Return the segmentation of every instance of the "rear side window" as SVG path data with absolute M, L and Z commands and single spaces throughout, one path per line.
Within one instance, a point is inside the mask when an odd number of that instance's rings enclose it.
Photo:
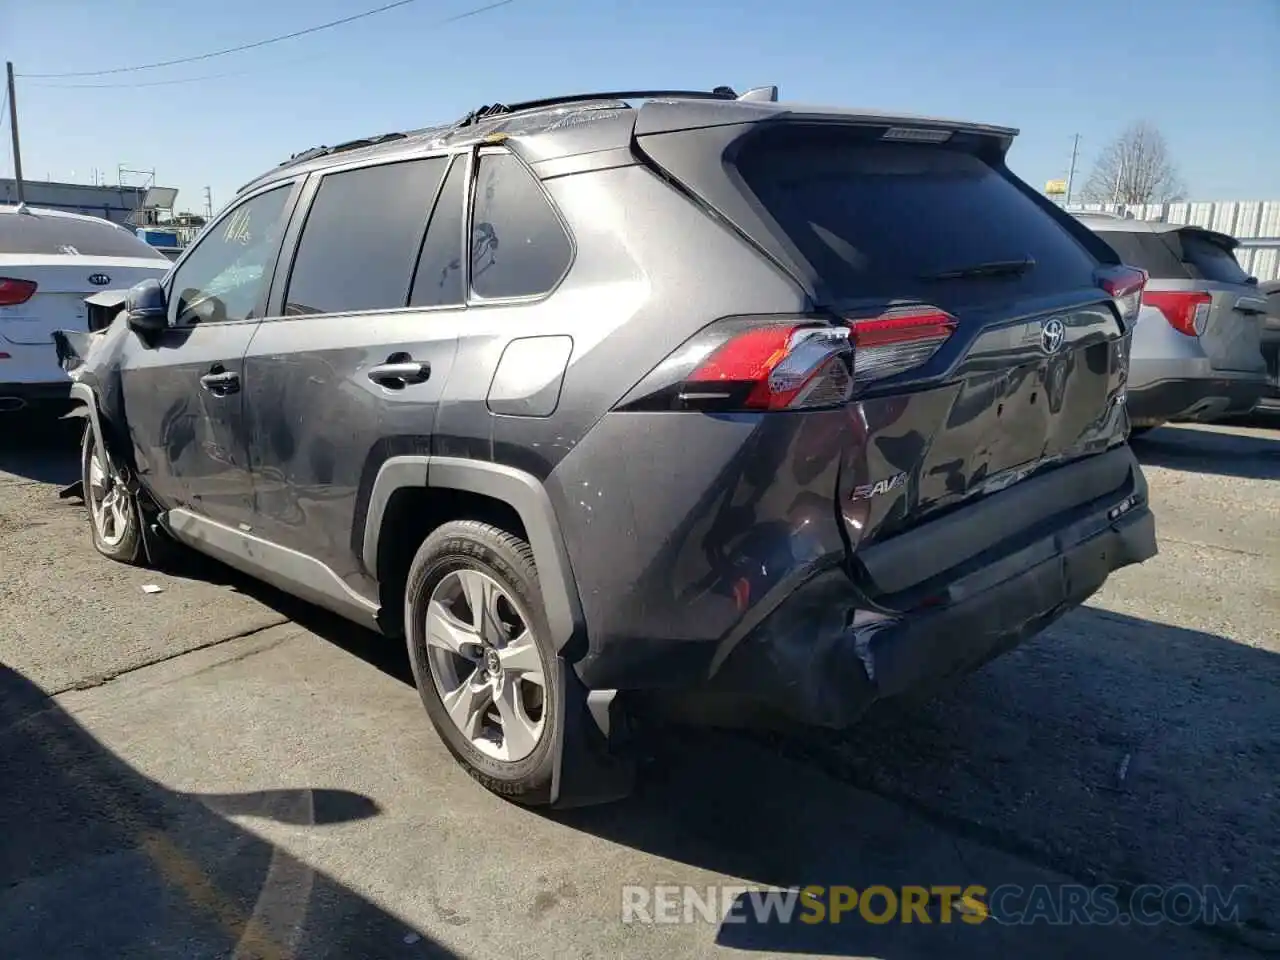
M 1178 234 L 1182 249 L 1183 260 L 1190 265 L 1198 278 L 1214 282 L 1242 284 L 1248 279 L 1248 275 L 1239 264 L 1230 250 L 1213 241 L 1210 237 L 1195 231 L 1183 230 Z
M 564 275 L 572 259 L 572 244 L 559 217 L 538 182 L 521 162 L 509 154 L 487 154 L 480 157 L 476 181 L 471 230 L 471 288 L 478 298 L 488 299 L 537 296 L 551 291 Z
M 454 161 L 447 175 L 429 222 L 415 273 L 410 301 L 411 306 L 433 306 L 460 305 L 465 301 L 464 278 L 462 267 L 462 232 L 465 200 L 464 189 L 466 161 L 460 157 Z
M 428 213 L 448 159 L 444 157 L 393 163 L 330 174 L 323 178 L 304 225 L 287 290 L 285 315 L 297 315 L 397 308 L 406 306 L 410 283 Z
M 45 216 L 37 214 L 0 214 L 0 254 L 30 254 L 98 257 L 128 257 L 162 261 L 167 259 L 163 254 L 133 234 L 106 221 L 78 220 L 67 217 Z
M 1091 283 L 1096 261 L 1068 232 L 1003 175 L 975 155 L 943 146 L 877 142 L 856 131 L 790 125 L 766 132 L 744 146 L 734 162 L 746 186 L 834 294 L 841 298 L 918 298 L 939 304 L 1030 296 Z M 929 281 L 929 275 L 997 261 L 1016 261 L 1031 257 L 1037 266 L 1017 277 Z
M 1151 279 L 1185 280 L 1190 276 L 1186 268 L 1179 259 L 1177 250 L 1169 245 L 1161 234 L 1144 230 L 1140 232 L 1115 230 L 1111 231 L 1097 231 L 1102 239 L 1114 249 L 1124 263 L 1147 271 Z

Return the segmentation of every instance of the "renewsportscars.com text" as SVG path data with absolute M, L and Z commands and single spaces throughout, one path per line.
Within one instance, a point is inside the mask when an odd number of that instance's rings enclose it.
M 621 918 L 623 923 L 668 924 L 712 923 L 803 924 L 848 923 L 985 924 L 1112 925 L 1173 923 L 1179 925 L 1233 923 L 1239 920 L 1248 888 L 1182 885 L 1141 885 L 1123 895 L 1114 885 L 1089 886 L 1073 884 L 1024 886 L 944 885 L 807 886 L 800 888 L 764 888 L 735 885 L 694 885 L 623 886 L 621 893 Z

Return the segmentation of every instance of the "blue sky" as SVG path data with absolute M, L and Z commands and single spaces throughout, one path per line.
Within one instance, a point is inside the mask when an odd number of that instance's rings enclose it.
M 94 167 L 115 177 L 117 165 L 156 170 L 159 183 L 180 188 L 178 207 L 201 210 L 207 184 L 219 209 L 240 184 L 293 152 L 323 143 L 454 119 L 478 104 L 590 89 L 780 85 L 784 99 L 901 110 L 1008 124 L 1023 130 L 1010 155 L 1011 167 L 1035 185 L 1067 173 L 1074 133 L 1082 135 L 1077 184 L 1083 181 L 1097 152 L 1131 120 L 1150 119 L 1164 132 L 1192 199 L 1280 199 L 1280 0 L 1131 0 L 1126 4 L 1089 0 L 1060 4 L 1007 0 L 834 0 L 748 0 L 680 3 L 674 0 L 517 0 L 500 9 L 445 26 L 440 20 L 479 5 L 482 0 L 421 0 L 410 5 L 328 31 L 258 49 L 181 66 L 101 77 L 17 81 L 26 177 L 89 182 Z M 294 30 L 378 6 L 380 0 L 48 0 L 42 2 L 0 2 L 0 59 L 13 59 L 18 74 L 100 69 L 191 55 Z M 218 78 L 163 85 L 85 89 L 71 84 L 146 84 L 212 75 Z M 7 132 L 0 144 L 0 174 L 13 174 Z

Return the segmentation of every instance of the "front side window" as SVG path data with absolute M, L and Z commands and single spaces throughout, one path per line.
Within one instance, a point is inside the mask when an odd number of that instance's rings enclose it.
M 428 215 L 448 158 L 437 157 L 383 164 L 325 175 L 303 228 L 286 294 L 285 315 L 299 315 L 404 308 Z
M 572 244 L 556 212 L 536 179 L 518 159 L 508 154 L 487 154 L 480 157 L 476 181 L 471 233 L 471 287 L 477 298 L 489 299 L 536 296 L 551 291 L 565 274 L 572 258 Z
M 287 184 L 250 198 L 217 223 L 200 240 L 175 273 L 170 293 L 170 322 L 177 324 L 233 321 L 251 318 L 262 294 L 279 246 L 285 207 L 293 185 Z

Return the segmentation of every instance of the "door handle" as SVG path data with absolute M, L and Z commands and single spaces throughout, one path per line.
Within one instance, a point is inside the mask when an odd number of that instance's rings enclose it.
M 232 371 L 218 370 L 203 375 L 199 380 L 202 388 L 213 394 L 220 396 L 234 393 L 239 390 L 240 380 L 238 373 Z
M 1235 309 L 1246 314 L 1263 314 L 1267 313 L 1267 302 L 1261 298 L 1249 297 L 1240 297 L 1235 304 Z
M 416 384 L 424 382 L 429 379 L 431 371 L 430 362 L 406 360 L 398 362 L 390 362 L 372 367 L 367 374 L 368 378 L 374 382 L 387 387 L 400 388 L 408 384 Z

